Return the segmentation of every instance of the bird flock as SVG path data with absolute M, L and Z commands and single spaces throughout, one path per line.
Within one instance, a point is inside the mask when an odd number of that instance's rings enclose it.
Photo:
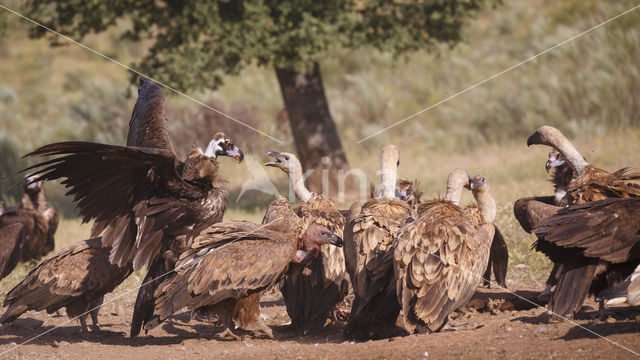
M 0 204 L 0 275 L 5 278 L 19 262 L 35 261 L 52 250 L 58 218 L 57 211 L 46 204 L 43 182 L 61 179 L 84 221 L 93 221 L 90 239 L 78 242 L 47 257 L 5 296 L 0 324 L 10 323 L 29 310 L 53 313 L 65 307 L 68 317 L 80 319 L 80 332 L 88 334 L 86 319 L 91 314 L 93 332 L 101 331 L 97 313 L 106 296 L 138 269 L 148 269 L 134 305 L 130 337 L 145 333 L 182 311 L 223 324 L 215 339 L 236 341 L 244 336 L 275 338 L 272 330 L 260 316 L 261 295 L 277 286 L 282 294 L 292 329 L 302 336 L 319 330 L 338 318 L 338 308 L 353 294 L 344 329 L 344 339 L 362 341 L 406 334 L 437 332 L 446 326 L 451 313 L 468 304 L 480 282 L 488 285 L 492 269 L 497 285 L 505 289 L 508 258 L 506 242 L 495 224 L 496 206 L 488 179 L 456 167 L 447 177 L 444 197 L 423 201 L 418 182 L 398 178 L 400 148 L 387 144 L 380 154 L 380 182 L 367 201 L 354 203 L 349 210 L 339 210 L 331 199 L 306 189 L 302 166 L 293 153 L 269 151 L 267 166 L 283 170 L 299 204 L 294 207 L 285 198 L 277 197 L 268 205 L 261 225 L 246 221 L 222 221 L 229 202 L 217 157 L 228 156 L 242 163 L 244 154 L 225 133 L 216 133 L 204 149 L 194 146 L 183 162 L 175 153 L 166 127 L 165 100 L 160 87 L 141 78 L 125 146 L 80 142 L 61 142 L 43 146 L 26 155 L 38 161 L 24 170 L 22 203 L 7 209 Z M 611 173 L 590 165 L 559 130 L 545 125 L 528 137 L 527 144 L 551 147 L 545 169 L 553 172 L 554 195 L 519 198 L 514 205 L 514 214 L 524 230 L 538 237 L 532 248 L 545 254 L 554 264 L 545 289 L 537 296 L 552 312 L 562 317 L 575 315 L 590 294 L 600 303 L 599 315 L 605 315 L 604 303 L 640 305 L 640 173 L 630 173 L 628 167 Z M 468 189 L 476 202 L 464 207 L 460 205 L 461 195 Z

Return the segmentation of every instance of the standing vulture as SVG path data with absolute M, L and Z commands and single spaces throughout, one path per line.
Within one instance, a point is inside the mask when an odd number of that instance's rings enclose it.
M 224 330 L 216 335 L 216 339 L 235 339 L 239 338 L 233 332 L 233 316 L 237 300 L 265 291 L 278 281 L 286 272 L 290 262 L 307 263 L 320 254 L 320 245 L 327 244 L 342 245 L 342 239 L 323 226 L 311 224 L 304 233 L 282 232 L 281 224 L 258 225 L 244 221 L 237 221 L 213 225 L 203 234 L 195 240 L 191 248 L 181 255 L 180 259 L 176 264 L 176 275 L 160 284 L 156 292 L 154 318 L 144 327 L 148 330 L 154 327 L 183 308 L 191 309 L 205 309 L 210 312 L 221 311 L 224 326 Z
M 94 219 L 92 237 L 102 233 L 102 245 L 110 249 L 109 262 L 124 268 L 132 266 L 135 271 L 146 265 L 150 279 L 171 270 L 176 258 L 202 230 L 222 219 L 228 202 L 216 159 L 218 155 L 231 156 L 242 162 L 243 154 L 224 133 L 217 133 L 204 151 L 194 146 L 184 162 L 179 161 L 170 144 L 166 129 L 163 96 L 159 86 L 141 80 L 138 99 L 132 115 L 128 140 L 136 145 L 120 146 L 83 142 L 66 142 L 44 145 L 26 156 L 56 156 L 24 170 L 34 170 L 35 181 L 66 178 L 62 183 L 69 188 L 85 222 Z M 143 322 L 153 313 L 151 298 L 157 281 L 141 288 L 134 311 L 131 336 L 137 335 Z
M 356 202 L 350 208 L 344 231 L 346 268 L 350 276 L 355 296 L 349 321 L 344 331 L 344 335 L 347 339 L 362 340 L 385 337 L 394 329 L 400 309 L 395 290 L 393 262 L 393 237 L 409 216 L 410 206 L 404 201 L 396 199 L 395 195 L 399 149 L 393 145 L 387 145 L 381 151 L 381 197 L 371 199 L 363 204 Z
M 18 263 L 25 235 L 24 226 L 20 223 L 15 223 L 1 227 L 0 228 L 0 279 L 8 276 Z
M 323 247 L 319 256 L 306 266 L 302 264 L 292 264 L 280 284 L 280 289 L 283 295 L 293 328 L 302 333 L 306 333 L 323 328 L 331 313 L 348 292 L 349 283 L 347 279 L 343 249 L 338 247 Z M 312 193 L 304 186 L 302 167 L 295 155 L 270 151 L 267 155 L 276 159 L 264 165 L 279 168 L 288 174 L 290 187 L 294 192 L 301 204 L 294 209 L 305 225 L 315 224 L 324 226 L 342 238 L 345 221 L 344 217 L 335 206 L 331 200 L 324 198 L 322 194 Z
M 534 230 L 538 240 L 535 245 L 536 250 L 541 251 L 554 262 L 562 263 L 565 269 L 560 276 L 556 289 L 551 298 L 550 307 L 553 312 L 562 316 L 571 316 L 581 308 L 584 300 L 588 294 L 597 294 L 621 282 L 634 271 L 640 262 L 640 199 L 610 198 L 603 200 L 576 205 L 559 210 L 557 214 L 546 219 Z M 600 315 L 604 311 L 602 298 L 600 302 Z
M 101 237 L 79 242 L 64 249 L 47 258 L 8 293 L 4 301 L 3 306 L 8 308 L 0 319 L 0 323 L 10 323 L 29 310 L 40 311 L 45 310 L 50 314 L 65 306 L 69 318 L 79 317 L 82 333 L 87 334 L 86 318 L 90 309 L 94 330 L 99 330 L 98 316 L 99 308 L 103 301 L 104 295 L 112 291 L 131 274 L 131 267 L 122 268 L 109 262 L 109 249 L 102 246 Z
M 493 224 L 496 212 L 496 207 L 485 177 L 479 176 L 469 179 L 465 171 L 454 171 L 449 176 L 445 200 L 432 200 L 421 204 L 406 225 L 398 232 L 394 257 L 394 264 L 398 299 L 401 303 L 405 329 L 410 333 L 439 331 L 446 323 L 449 313 L 468 302 L 473 295 L 483 271 L 487 264 L 495 228 Z M 477 208 L 466 211 L 447 199 L 453 198 L 452 191 L 459 191 L 464 182 L 468 182 L 478 204 Z
M 613 173 L 594 167 L 587 163 L 570 141 L 558 130 L 550 126 L 543 126 L 528 138 L 527 145 L 539 144 L 549 146 L 556 150 L 564 161 L 570 166 L 573 176 L 566 188 L 566 201 L 568 205 L 574 205 L 611 198 L 635 198 L 640 197 L 640 173 L 628 173 L 628 168 L 623 168 Z M 553 269 L 559 273 L 557 283 L 561 283 L 563 276 L 569 279 L 582 278 L 587 269 L 582 267 L 576 268 L 565 268 L 562 263 L 556 263 Z M 559 313 L 568 314 L 567 309 L 558 304 L 556 308 Z M 621 275 L 609 274 L 609 269 L 601 277 L 617 278 Z M 572 303 L 576 300 L 569 299 L 564 304 Z M 604 263 L 600 268 L 608 268 Z M 554 274 L 553 270 L 550 279 L 551 281 Z M 616 267 L 610 271 L 617 271 Z M 577 294 L 583 291 L 576 290 Z M 555 213 L 552 209 L 546 209 Z M 580 306 L 583 301 L 579 300 Z M 567 284 L 566 279 L 563 283 Z M 568 291 L 565 287 L 564 291 Z
M 0 217 L 0 227 L 6 226 L 10 224 L 19 223 L 23 225 L 24 239 L 19 253 L 18 254 L 20 263 L 32 260 L 36 260 L 44 256 L 54 249 L 54 234 L 57 228 L 59 220 L 58 214 L 56 210 L 48 205 L 46 201 L 45 190 L 42 182 L 27 178 L 23 181 L 23 194 L 21 202 L 18 206 L 8 208 L 4 208 Z

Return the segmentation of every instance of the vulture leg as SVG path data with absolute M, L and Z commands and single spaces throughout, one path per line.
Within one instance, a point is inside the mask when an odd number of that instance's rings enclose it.
M 92 301 L 89 306 L 90 312 L 91 317 L 93 326 L 92 327 L 92 331 L 96 332 L 100 332 L 102 330 L 98 321 L 98 317 L 99 311 L 104 299 L 104 295 Z
M 493 252 L 490 252 L 488 263 L 484 273 L 482 277 L 483 286 L 489 288 L 491 288 L 491 280 L 490 282 L 491 276 L 491 272 L 493 260 L 493 256 L 494 256 Z
M 86 319 L 88 314 L 86 313 L 83 314 L 79 316 L 80 326 L 80 330 L 82 334 L 82 335 L 86 337 L 88 334 L 88 330 L 86 322 Z
M 537 295 L 537 299 L 542 303 L 548 303 L 551 297 L 551 290 L 557 283 L 559 279 L 559 275 L 563 272 L 563 264 L 559 263 L 555 263 L 550 274 L 546 283 L 546 287 L 541 293 Z
M 607 311 L 605 305 L 605 301 L 602 299 L 598 301 L 599 306 L 598 311 L 591 315 L 591 318 L 596 319 L 594 318 L 598 318 L 602 320 L 606 320 L 609 316 L 616 314 L 612 311 Z
M 236 327 L 235 326 L 233 320 L 233 315 L 234 305 L 232 301 L 225 301 L 226 304 L 223 305 L 222 317 L 224 330 L 216 334 L 214 337 L 217 340 L 224 340 L 228 341 L 233 340 L 241 340 L 241 338 L 233 333 L 232 329 Z

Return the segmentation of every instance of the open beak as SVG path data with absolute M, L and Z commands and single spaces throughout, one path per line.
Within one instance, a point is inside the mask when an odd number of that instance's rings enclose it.
M 343 239 L 342 238 L 335 234 L 333 234 L 329 242 L 333 245 L 337 247 L 342 247 L 344 243 Z
M 552 168 L 558 167 L 564 164 L 564 161 L 562 160 L 558 160 L 555 158 L 551 158 L 546 162 L 545 167 L 547 174 L 550 170 Z
M 271 151 L 269 151 L 265 156 L 272 157 L 276 160 L 274 161 L 268 162 L 263 165 L 267 166 L 278 167 L 281 163 L 280 159 L 279 161 L 280 154 L 279 152 Z
M 230 157 L 231 157 L 235 158 L 240 164 L 242 162 L 244 158 L 244 154 L 243 153 L 237 146 L 233 145 L 234 146 L 230 149 L 225 150 L 225 154 Z

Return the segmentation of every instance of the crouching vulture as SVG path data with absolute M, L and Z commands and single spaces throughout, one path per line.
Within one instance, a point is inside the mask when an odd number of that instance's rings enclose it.
M 17 285 L 8 293 L 4 301 L 3 306 L 8 308 L 0 319 L 0 323 L 10 323 L 29 310 L 40 311 L 45 310 L 50 314 L 65 306 L 67 314 L 71 319 L 79 316 L 82 333 L 87 333 L 86 320 L 89 310 L 92 318 L 94 330 L 99 330 L 98 316 L 99 308 L 103 301 L 104 295 L 112 291 L 131 274 L 131 267 L 122 268 L 109 262 L 109 249 L 102 246 L 101 238 L 94 238 L 89 240 L 79 242 L 64 249 L 47 258 L 33 270 Z
M 448 178 L 447 194 L 444 200 L 432 200 L 421 204 L 403 228 L 398 232 L 394 256 L 397 295 L 402 307 L 404 327 L 410 333 L 439 331 L 446 323 L 450 313 L 470 300 L 488 262 L 490 249 L 495 229 L 493 222 L 496 212 L 496 207 L 485 177 L 479 176 L 469 179 L 465 170 L 455 169 Z M 466 212 L 448 199 L 456 198 L 461 189 L 465 185 L 471 189 L 478 204 L 476 208 L 471 208 Z
M 556 214 L 544 220 L 534 231 L 538 239 L 534 247 L 549 257 L 552 261 L 563 264 L 564 268 L 550 302 L 550 308 L 553 312 L 562 316 L 571 316 L 580 309 L 587 295 L 592 294 L 598 298 L 599 293 L 621 282 L 634 271 L 640 262 L 640 199 L 610 198 L 603 200 L 576 205 L 559 210 Z M 603 295 L 600 299 L 600 315 L 604 315 Z
M 34 170 L 34 181 L 64 178 L 63 184 L 68 188 L 85 222 L 94 219 L 92 236 L 102 234 L 102 245 L 110 249 L 109 262 L 124 268 L 132 266 L 135 271 L 146 265 L 148 271 L 145 284 L 139 291 L 132 323 L 131 336 L 137 335 L 142 325 L 153 313 L 153 292 L 159 281 L 150 281 L 171 270 L 179 255 L 199 233 L 210 225 L 222 220 L 228 201 L 218 169 L 217 155 L 230 156 L 242 162 L 243 154 L 224 133 L 216 133 L 204 151 L 194 146 L 184 162 L 179 161 L 168 136 L 163 97 L 160 87 L 141 78 L 138 98 L 131 118 L 127 146 L 121 146 L 82 142 L 63 142 L 43 146 L 26 156 L 56 156 L 24 170 Z
M 191 309 L 205 309 L 209 312 L 220 311 L 224 325 L 224 330 L 216 335 L 216 339 L 238 339 L 234 333 L 233 316 L 237 301 L 266 290 L 276 283 L 286 272 L 290 263 L 308 263 L 320 254 L 320 246 L 325 244 L 342 245 L 342 239 L 323 226 L 312 224 L 302 233 L 289 232 L 288 226 L 283 227 L 288 231 L 277 231 L 283 229 L 281 224 L 258 225 L 244 221 L 237 221 L 213 225 L 194 241 L 192 248 L 182 254 L 175 268 L 176 275 L 162 282 L 156 291 L 154 318 L 144 326 L 146 330 L 153 328 L 173 314 L 184 308 Z
M 319 255 L 308 265 L 294 263 L 290 266 L 286 275 L 279 284 L 286 304 L 287 310 L 292 322 L 292 328 L 301 333 L 306 333 L 323 328 L 331 313 L 348 292 L 349 283 L 347 277 L 343 248 L 338 247 L 322 247 Z M 301 204 L 293 209 L 297 216 L 307 225 L 315 224 L 324 226 L 342 238 L 345 221 L 344 217 L 331 200 L 324 198 L 322 194 L 312 193 L 305 187 L 302 168 L 300 163 L 294 155 L 290 153 L 270 151 L 267 155 L 276 159 L 264 165 L 279 168 L 288 174 L 290 187 L 294 192 Z M 269 216 L 264 219 L 270 221 Z
M 19 223 L 23 225 L 24 238 L 20 250 L 17 254 L 19 258 L 19 262 L 23 262 L 40 259 L 54 249 L 54 235 L 58 225 L 59 219 L 57 211 L 46 203 L 46 193 L 42 182 L 27 178 L 23 179 L 23 195 L 20 204 L 14 207 L 4 208 L 0 217 L 0 228 L 15 223 Z M 2 242 L 2 247 L 6 243 Z
M 381 197 L 371 199 L 363 204 L 356 202 L 350 208 L 344 231 L 346 268 L 350 276 L 355 296 L 349 321 L 344 331 L 344 335 L 346 339 L 362 340 L 389 336 L 395 327 L 400 309 L 395 290 L 393 262 L 393 237 L 409 216 L 410 206 L 404 201 L 397 199 L 395 195 L 397 174 L 397 169 L 399 162 L 399 148 L 393 145 L 387 145 L 381 151 Z

